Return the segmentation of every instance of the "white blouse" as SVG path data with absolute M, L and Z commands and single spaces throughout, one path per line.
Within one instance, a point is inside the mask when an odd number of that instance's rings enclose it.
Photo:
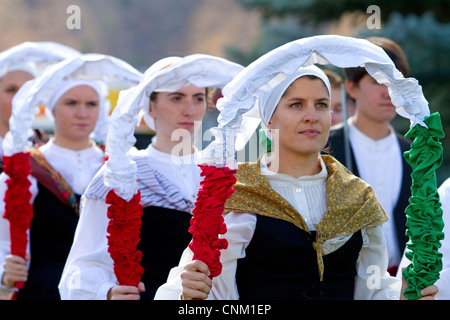
M 357 275 L 355 279 L 355 289 L 354 298 L 361 300 L 377 299 L 382 300 L 398 300 L 400 296 L 401 282 L 387 273 L 387 257 L 386 244 L 381 226 L 362 229 L 363 244 L 357 263 Z M 252 213 L 236 214 L 232 212 L 225 216 L 225 222 L 227 226 L 227 233 L 223 236 L 228 242 L 228 248 L 221 251 L 221 262 L 223 266 L 221 275 L 213 279 L 213 287 L 207 299 L 222 300 L 234 300 L 239 298 L 239 289 L 236 283 L 235 277 L 238 259 L 245 258 L 245 251 L 251 240 L 255 230 L 257 217 Z M 276 191 L 294 206 L 306 221 L 311 230 L 315 229 L 314 225 L 319 222 L 326 210 L 326 199 L 325 186 L 327 174 L 325 165 L 322 160 L 322 171 L 316 175 L 303 177 L 297 179 L 283 174 L 276 174 L 268 170 L 264 158 L 261 162 L 261 171 L 267 178 L 272 188 Z M 180 260 L 179 265 L 171 270 L 167 282 L 158 289 L 155 299 L 166 300 L 178 299 L 182 291 L 180 274 L 186 264 L 192 261 L 193 254 L 190 249 L 186 248 Z M 341 247 L 352 236 L 345 236 L 327 240 L 323 246 L 324 254 L 330 253 Z
M 401 253 L 398 248 L 398 243 L 393 216 L 393 213 L 400 194 L 403 174 L 402 161 L 402 154 L 397 137 L 393 128 L 388 136 L 378 140 L 374 140 L 363 133 L 355 126 L 351 117 L 348 121 L 349 127 L 349 138 L 358 168 L 361 179 L 371 185 L 375 193 L 380 204 L 383 208 L 390 219 L 382 225 L 387 242 L 389 259 L 389 266 L 396 266 L 400 263 Z
M 76 194 L 82 195 L 91 180 L 103 164 L 104 160 L 104 154 L 101 149 L 94 145 L 89 148 L 76 151 L 58 146 L 54 142 L 51 138 L 49 142 L 39 148 L 42 153 L 51 166 L 62 176 Z
M 107 238 L 107 226 L 109 221 L 107 217 L 107 210 L 108 206 L 102 198 L 96 199 L 83 196 L 81 200 L 80 213 L 80 218 L 75 235 L 73 244 L 66 263 L 59 286 L 60 293 L 62 300 L 105 300 L 110 289 L 118 284 L 113 268 L 113 262 L 108 251 Z M 178 157 L 158 151 L 151 144 L 147 149 L 137 151 L 141 155 L 146 155 L 149 166 L 163 175 L 178 187 L 179 191 L 183 193 L 185 200 L 194 202 L 202 179 L 200 175 L 201 171 L 195 161 L 195 155 Z
M 104 156 L 103 151 L 94 145 L 86 149 L 76 151 L 58 146 L 50 138 L 49 142 L 39 148 L 42 153 L 51 166 L 63 177 L 76 194 L 82 194 L 95 174 L 103 164 Z M 10 252 L 10 244 L 9 221 L 3 217 L 5 204 L 4 201 L 4 195 L 6 191 L 6 179 L 9 177 L 3 172 L 0 176 L 0 280 L 4 272 L 4 262 L 5 258 Z M 37 185 L 37 180 L 32 176 L 28 176 L 31 183 L 30 190 L 32 194 L 31 203 L 33 203 L 39 191 Z M 29 242 L 28 244 L 28 253 L 29 251 Z

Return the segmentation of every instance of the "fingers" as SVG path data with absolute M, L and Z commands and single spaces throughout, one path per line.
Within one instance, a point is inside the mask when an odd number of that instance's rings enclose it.
M 199 260 L 195 260 L 185 266 L 185 270 L 196 272 L 194 271 L 200 272 L 208 276 L 210 275 L 209 267 L 203 261 Z
M 212 287 L 212 281 L 209 277 L 210 272 L 208 266 L 203 262 L 199 260 L 196 260 L 185 266 L 185 270 L 181 273 L 182 285 L 183 289 L 182 294 L 182 298 L 187 300 L 196 299 L 206 299 Z
M 9 255 L 5 258 L 4 267 L 4 273 L 2 279 L 2 284 L 8 287 L 14 287 L 16 282 L 26 282 L 28 277 L 28 267 L 27 260 L 21 257 L 13 255 Z M 29 260 L 29 255 L 28 258 Z
M 117 286 L 110 289 L 108 293 L 108 300 L 140 300 L 140 293 L 146 290 L 143 283 L 142 282 L 138 284 L 138 287 L 132 286 Z
M 138 290 L 141 292 L 145 292 L 146 290 L 145 291 L 145 286 L 143 282 L 139 282 L 138 286 Z
M 422 289 L 420 293 L 422 297 L 417 300 L 437 300 L 436 295 L 438 293 L 439 289 L 437 286 L 433 285 Z M 404 295 L 404 290 L 409 287 L 408 286 L 405 279 L 403 275 L 402 276 L 402 284 L 401 295 L 400 299 L 403 300 L 407 300 L 407 299 Z M 405 268 L 402 268 L 402 272 L 403 272 Z
M 428 287 L 427 287 L 422 290 L 421 291 L 422 298 L 418 299 L 421 300 L 436 300 L 436 294 L 437 294 L 439 290 L 437 286 L 433 285 Z

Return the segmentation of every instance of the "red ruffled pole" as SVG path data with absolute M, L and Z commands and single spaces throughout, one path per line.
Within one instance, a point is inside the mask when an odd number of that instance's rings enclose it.
M 30 155 L 27 151 L 26 153 L 18 153 L 11 156 L 3 156 L 2 159 L 4 163 L 4 172 L 8 175 L 8 179 L 6 180 L 7 188 L 4 198 L 5 205 L 4 218 L 9 220 L 10 228 L 11 250 L 11 254 L 25 258 L 28 241 L 28 237 L 27 232 L 30 227 L 33 216 L 33 207 L 30 202 L 31 198 L 31 193 L 29 189 L 31 184 L 27 177 L 31 174 Z M 24 282 L 16 282 L 15 287 L 19 289 L 24 288 Z
M 106 203 L 109 204 L 107 215 L 110 220 L 107 228 L 108 236 L 108 250 L 114 262 L 114 271 L 120 285 L 136 286 L 137 287 L 141 279 L 144 269 L 140 264 L 142 257 L 142 252 L 136 248 L 140 240 L 140 231 L 142 223 L 143 208 L 140 202 L 141 195 L 139 191 L 133 197 L 130 201 L 126 201 L 117 195 L 114 190 L 110 190 L 106 198 Z
M 232 170 L 227 167 L 218 168 L 214 166 L 200 165 L 202 171 L 201 176 L 204 177 L 199 190 L 193 211 L 193 216 L 189 230 L 193 237 L 189 247 L 194 253 L 193 260 L 200 260 L 208 265 L 210 272 L 210 278 L 220 275 L 222 269 L 222 265 L 220 261 L 220 249 L 227 249 L 228 243 L 226 239 L 219 239 L 219 234 L 226 234 L 226 227 L 223 216 L 224 206 L 227 199 L 232 196 L 234 190 L 233 186 L 236 182 L 235 174 L 237 170 Z

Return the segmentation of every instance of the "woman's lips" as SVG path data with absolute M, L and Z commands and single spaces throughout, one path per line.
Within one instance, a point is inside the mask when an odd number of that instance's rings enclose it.
M 88 124 L 82 123 L 79 123 L 75 124 L 75 126 L 80 128 L 84 128 L 88 127 Z
M 185 128 L 190 128 L 194 127 L 194 122 L 179 122 L 178 125 Z
M 312 138 L 316 137 L 320 135 L 320 131 L 313 129 L 308 129 L 306 130 L 300 131 L 299 133 L 308 137 Z

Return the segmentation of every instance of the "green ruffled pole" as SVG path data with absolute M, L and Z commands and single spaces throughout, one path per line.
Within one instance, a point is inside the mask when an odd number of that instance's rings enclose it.
M 440 240 L 444 240 L 442 212 L 437 186 L 435 170 L 442 164 L 443 147 L 439 139 L 445 137 L 439 113 L 435 113 L 424 119 L 428 129 L 420 125 L 416 125 L 409 130 L 405 137 L 412 140 L 411 150 L 404 153 L 404 157 L 412 168 L 412 181 L 410 203 L 406 209 L 407 225 L 406 233 L 410 239 L 406 246 L 409 250 L 405 255 L 412 263 L 402 272 L 409 287 L 405 290 L 404 294 L 407 299 L 416 299 L 421 297 L 420 291 L 426 287 L 434 284 L 439 278 L 439 274 L 442 269 L 442 254 L 437 251 L 441 246 Z

